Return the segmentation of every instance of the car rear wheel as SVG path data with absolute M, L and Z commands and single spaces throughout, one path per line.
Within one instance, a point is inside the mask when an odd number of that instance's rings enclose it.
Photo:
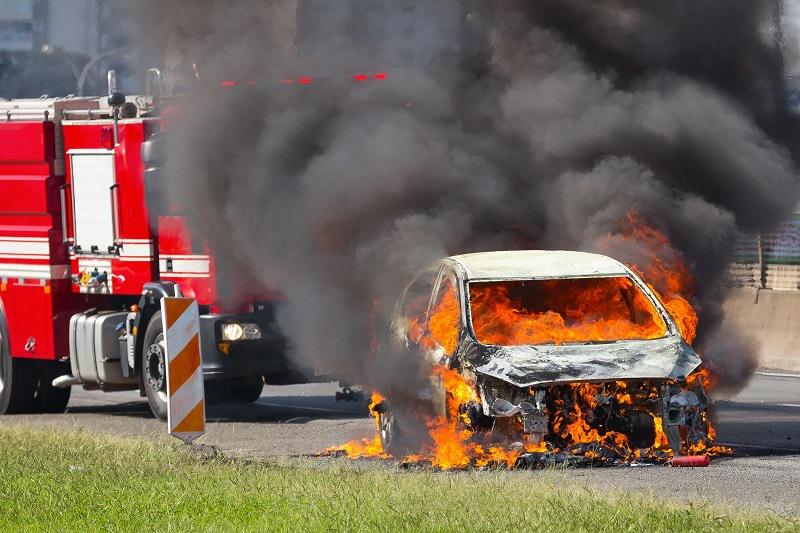
M 167 412 L 166 347 L 161 316 L 161 311 L 154 314 L 148 325 L 145 333 L 141 367 L 143 385 L 150 409 L 155 417 L 163 420 L 167 420 Z

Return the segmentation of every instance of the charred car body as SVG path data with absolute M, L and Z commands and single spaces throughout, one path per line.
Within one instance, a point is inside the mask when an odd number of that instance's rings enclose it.
M 708 401 L 703 382 L 700 358 L 682 337 L 679 328 L 653 290 L 625 265 L 606 256 L 577 252 L 551 251 L 518 251 L 471 254 L 446 258 L 419 274 L 405 290 L 392 323 L 392 339 L 412 351 L 421 351 L 440 372 L 434 372 L 429 390 L 420 392 L 420 398 L 432 408 L 435 416 L 457 417 L 460 426 L 495 440 L 513 441 L 531 451 L 560 450 L 582 455 L 602 452 L 627 459 L 660 453 L 693 453 L 704 448 L 714 436 L 708 420 Z M 388 391 L 386 400 L 376 408 L 383 449 L 395 455 L 405 453 L 403 439 L 408 423 L 392 412 L 392 393 Z M 455 398 L 442 372 L 456 373 L 475 393 L 457 395 L 458 412 L 446 407 Z

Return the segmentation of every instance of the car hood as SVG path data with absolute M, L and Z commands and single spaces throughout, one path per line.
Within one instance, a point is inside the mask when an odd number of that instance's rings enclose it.
M 579 381 L 608 381 L 638 379 L 683 379 L 700 365 L 701 361 L 695 351 L 677 335 L 662 339 L 642 341 L 622 341 L 611 343 L 581 345 L 543 346 L 476 346 L 473 352 L 475 369 L 479 373 L 505 381 L 519 387 Z

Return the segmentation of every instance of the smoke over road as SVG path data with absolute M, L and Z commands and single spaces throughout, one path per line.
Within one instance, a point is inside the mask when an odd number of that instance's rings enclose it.
M 214 224 L 204 226 L 215 254 L 233 263 L 227 267 L 284 292 L 288 300 L 279 318 L 299 364 L 334 371 L 343 379 L 379 387 L 388 380 L 413 384 L 424 372 L 405 358 L 371 359 L 371 342 L 384 333 L 397 295 L 418 269 L 445 255 L 493 249 L 538 248 L 601 250 L 625 262 L 649 261 L 645 243 L 624 239 L 629 211 L 670 238 L 657 252 L 663 262 L 685 262 L 696 280 L 692 301 L 701 318 L 697 345 L 707 361 L 731 385 L 743 382 L 755 366 L 749 343 L 721 330 L 722 278 L 738 231 L 769 228 L 792 210 L 797 200 L 795 125 L 785 109 L 781 51 L 774 41 L 776 0 L 679 1 L 646 6 L 632 0 L 525 2 L 313 0 L 296 6 L 278 3 L 195 1 L 186 13 L 179 1 L 164 4 L 166 25 L 150 25 L 145 37 L 151 43 L 160 31 L 181 51 L 183 64 L 198 64 L 202 82 L 190 87 L 184 122 L 172 135 L 167 171 L 174 200 Z M 279 80 L 299 75 L 327 76 L 331 81 L 302 87 L 282 85 Z M 220 93 L 220 79 L 255 80 L 256 86 Z M 353 72 L 388 72 L 388 81 L 354 83 Z

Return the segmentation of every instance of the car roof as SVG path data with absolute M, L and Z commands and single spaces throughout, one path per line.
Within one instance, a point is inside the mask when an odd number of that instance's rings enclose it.
M 444 260 L 457 264 L 462 272 L 465 280 L 488 280 L 538 278 L 560 278 L 623 275 L 628 276 L 629 270 L 617 260 L 603 255 L 576 251 L 530 250 L 524 251 L 499 251 L 467 254 L 448 257 Z

